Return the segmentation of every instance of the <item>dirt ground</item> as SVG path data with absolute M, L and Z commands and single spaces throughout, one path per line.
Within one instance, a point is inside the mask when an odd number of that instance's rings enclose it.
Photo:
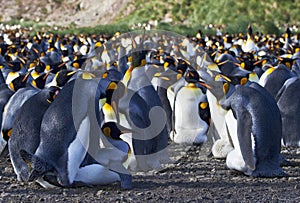
M 0 200 L 4 202 L 106 202 L 300 202 L 300 149 L 294 148 L 282 149 L 282 154 L 292 163 L 282 168 L 290 177 L 278 178 L 252 178 L 226 168 L 225 161 L 212 158 L 210 154 L 211 143 L 209 142 L 200 147 L 196 146 L 191 147 L 179 160 L 160 171 L 145 173 L 134 174 L 133 183 L 133 189 L 129 191 L 121 190 L 118 183 L 112 185 L 92 187 L 45 189 L 34 183 L 22 183 L 17 181 L 8 157 L 0 159 Z

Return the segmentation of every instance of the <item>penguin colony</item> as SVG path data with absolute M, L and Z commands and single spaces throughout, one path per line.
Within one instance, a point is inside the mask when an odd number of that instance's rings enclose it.
M 300 43 L 299 34 L 293 34 L 287 27 L 285 35 L 253 34 L 250 24 L 246 34 L 214 36 L 205 36 L 199 31 L 195 37 L 179 39 L 163 33 L 159 37 L 141 32 L 122 35 L 118 32 L 114 36 L 98 35 L 75 35 L 71 34 L 63 36 L 49 33 L 37 33 L 33 37 L 25 27 L 1 25 L 0 42 L 0 73 L 1 143 L 2 155 L 9 154 L 15 172 L 19 181 L 36 181 L 45 188 L 58 186 L 65 187 L 74 187 L 78 185 L 89 185 L 107 184 L 119 181 L 122 188 L 129 189 L 133 186 L 130 171 L 145 171 L 159 168 L 163 164 L 169 161 L 167 148 L 170 143 L 185 145 L 200 145 L 207 141 L 207 133 L 211 131 L 213 142 L 212 151 L 213 157 L 225 159 L 227 167 L 253 177 L 274 177 L 287 176 L 280 166 L 287 162 L 280 153 L 282 146 L 300 147 L 299 121 L 300 99 Z

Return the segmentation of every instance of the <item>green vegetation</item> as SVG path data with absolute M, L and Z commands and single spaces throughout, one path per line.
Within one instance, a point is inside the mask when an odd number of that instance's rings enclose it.
M 135 0 L 130 3 L 132 7 L 136 8 L 133 12 L 124 18 L 119 20 L 121 22 L 125 22 L 130 24 L 134 24 L 140 22 L 147 22 L 150 20 L 158 20 L 158 22 L 165 19 L 168 17 L 172 19 L 172 25 L 182 24 L 191 28 L 200 27 L 211 23 L 225 26 L 225 31 L 232 32 L 245 32 L 247 26 L 250 21 L 259 31 L 262 31 L 268 33 L 279 33 L 286 23 L 293 24 L 299 24 L 300 20 L 299 10 L 300 0 L 266 0 L 262 1 L 252 0 L 173 0 L 167 0 L 163 1 L 159 0 Z
M 209 24 L 214 24 L 223 28 L 222 32 L 237 33 L 245 33 L 247 29 L 247 25 L 251 22 L 254 32 L 259 31 L 259 32 L 279 34 L 283 32 L 286 23 L 299 25 L 300 19 L 299 10 L 300 0 L 265 0 L 263 1 L 251 0 L 172 0 L 132 0 L 127 5 L 113 24 L 107 25 L 99 25 L 95 27 L 89 27 L 77 28 L 75 23 L 71 23 L 63 28 L 60 28 L 54 32 L 63 34 L 70 33 L 80 33 L 84 34 L 93 33 L 105 33 L 111 35 L 117 31 L 126 32 L 134 25 L 141 23 L 147 23 L 150 21 L 157 21 L 156 29 L 160 29 L 172 31 L 180 34 L 193 35 L 200 29 L 206 34 L 216 34 L 215 27 L 212 29 L 204 29 Z M 12 20 L 9 24 L 17 23 L 26 27 L 30 26 L 38 31 L 42 29 L 53 30 L 44 24 L 28 21 L 21 22 L 17 20 Z M 55 3 L 60 4 L 65 0 L 54 0 Z M 42 13 L 47 13 L 47 9 L 42 9 Z M 131 8 L 129 14 L 124 15 L 128 12 L 128 8 Z

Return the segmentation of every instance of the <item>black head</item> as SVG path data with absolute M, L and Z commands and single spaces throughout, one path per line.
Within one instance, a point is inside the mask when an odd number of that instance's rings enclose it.
M 138 46 L 134 38 L 131 35 L 132 42 L 131 59 L 131 67 L 133 68 L 145 65 L 146 63 L 146 57 L 147 51 L 145 50 L 143 50 L 143 46 L 145 34 L 145 31 L 142 37 L 141 43 Z
M 195 83 L 199 82 L 200 77 L 199 76 L 198 72 L 194 69 L 192 68 L 188 68 L 188 69 L 184 77 L 187 82 L 190 83 Z
M 56 73 L 56 78 L 57 86 L 59 87 L 63 87 L 70 79 L 76 72 L 77 71 L 73 71 L 64 69 Z
M 101 128 L 104 135 L 113 139 L 117 139 L 119 140 L 122 133 L 118 127 L 117 126 L 115 122 L 108 122 L 103 124 L 102 128 Z
M 29 72 L 24 75 L 19 75 L 18 77 L 11 81 L 11 83 L 9 85 L 10 89 L 14 91 L 17 91 L 18 89 L 26 87 L 28 76 L 29 78 L 30 72 Z
M 8 66 L 11 70 L 11 71 L 15 72 L 20 71 L 23 66 L 20 60 L 15 60 L 10 62 L 9 61 Z
M 181 59 L 179 61 L 178 59 L 177 72 L 178 72 L 182 74 L 184 74 L 188 68 L 189 64 L 190 63 L 185 60 Z
M 49 76 L 49 73 L 42 73 L 42 74 L 32 81 L 31 84 L 35 87 L 40 88 L 38 89 L 43 89 L 45 86 L 47 77 Z
M 50 103 L 52 103 L 56 98 L 60 91 L 60 88 L 55 86 L 52 86 L 47 89 L 47 94 L 46 98 L 47 96 L 47 101 Z

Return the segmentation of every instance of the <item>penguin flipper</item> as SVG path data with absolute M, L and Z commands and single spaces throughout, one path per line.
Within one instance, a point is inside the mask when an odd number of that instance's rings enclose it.
M 238 119 L 237 120 L 237 128 L 238 140 L 243 158 L 246 165 L 251 171 L 255 170 L 255 162 L 253 154 L 251 136 L 252 126 L 252 122 L 251 115 L 246 109 L 242 108 L 243 109 L 239 109 L 236 113 Z

